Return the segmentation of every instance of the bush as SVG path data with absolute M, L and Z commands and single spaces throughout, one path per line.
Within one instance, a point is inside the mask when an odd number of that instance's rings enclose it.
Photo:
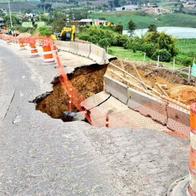
M 136 38 L 129 39 L 128 44 L 128 46 L 126 43 L 124 47 L 128 47 L 126 48 L 133 50 L 133 52 L 139 51 L 143 51 L 142 48 L 143 40 L 139 38 L 136 37 Z
M 40 35 L 44 36 L 48 36 L 52 35 L 52 29 L 50 27 L 46 26 L 45 27 L 41 27 L 38 29 L 40 34 Z
M 89 41 L 90 37 L 88 34 L 84 33 L 81 34 L 80 35 L 79 33 L 78 38 L 82 40 Z
M 185 66 L 188 66 L 192 64 L 193 60 L 193 58 L 183 55 L 178 55 L 176 58 L 176 62 L 177 64 L 181 64 Z
M 153 61 L 154 60 L 157 60 L 158 58 L 159 55 L 159 60 L 165 62 L 170 62 L 172 58 L 172 56 L 166 49 L 162 49 L 160 50 L 156 50 L 152 56 Z
M 145 52 L 148 57 L 150 57 L 154 54 L 156 49 L 152 43 L 144 43 L 142 46 L 142 51 Z
M 127 36 L 123 35 L 117 35 L 116 40 L 116 46 L 124 47 L 124 45 L 126 45 L 129 40 L 129 38 Z
M 101 39 L 99 42 L 99 45 L 104 48 L 107 49 L 107 47 L 112 46 L 110 44 L 110 40 L 107 38 L 103 38 L 105 39 Z
M 115 31 L 120 34 L 124 33 L 123 32 L 123 25 L 117 25 L 113 27 L 114 31 Z
M 17 30 L 22 33 L 26 33 L 27 32 L 31 34 L 33 34 L 33 33 L 35 30 L 36 29 L 32 27 L 28 27 L 16 26 L 16 30 Z

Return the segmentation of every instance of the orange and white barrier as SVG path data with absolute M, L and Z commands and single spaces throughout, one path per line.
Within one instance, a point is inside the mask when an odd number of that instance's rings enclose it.
M 20 48 L 21 49 L 25 49 L 25 44 L 24 39 L 19 39 L 18 41 Z
M 38 50 L 36 47 L 36 41 L 37 40 L 31 39 L 29 43 L 31 50 L 31 55 L 34 56 L 34 57 L 39 55 Z
M 196 196 L 196 103 L 195 103 L 191 105 L 190 123 L 191 130 L 190 133 L 190 151 L 189 164 L 189 168 L 190 182 L 188 187 L 188 191 L 190 195 L 191 196 Z
M 53 52 L 52 48 L 53 50 L 51 43 L 50 45 L 49 41 L 45 40 L 42 46 L 43 52 L 43 59 L 45 63 L 48 63 L 55 62 L 54 55 L 53 56 Z

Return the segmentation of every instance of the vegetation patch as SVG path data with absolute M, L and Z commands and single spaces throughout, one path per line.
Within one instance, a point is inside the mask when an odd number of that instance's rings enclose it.
M 167 26 L 184 27 L 192 27 L 196 28 L 196 17 L 193 15 L 186 14 L 180 13 L 176 13 L 168 14 L 157 16 L 145 14 L 140 12 L 135 12 L 126 11 L 122 12 L 107 12 L 99 13 L 101 12 L 91 14 L 90 17 L 95 18 L 103 18 L 114 23 L 115 24 L 119 24 L 123 25 L 125 29 L 128 29 L 128 23 L 130 19 L 134 21 L 133 22 L 137 24 L 137 28 L 148 28 L 149 24 L 154 24 L 159 27 Z

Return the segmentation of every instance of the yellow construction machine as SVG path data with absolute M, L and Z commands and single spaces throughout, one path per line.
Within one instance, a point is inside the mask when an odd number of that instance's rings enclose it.
M 75 41 L 76 27 L 77 26 L 73 25 L 69 27 L 64 27 L 62 30 L 60 35 L 61 39 L 61 40 L 66 41 Z

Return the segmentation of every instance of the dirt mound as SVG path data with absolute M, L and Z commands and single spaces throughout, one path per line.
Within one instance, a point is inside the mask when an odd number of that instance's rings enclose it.
M 144 83 L 148 85 L 157 91 L 162 95 L 163 91 L 171 98 L 181 102 L 188 105 L 196 101 L 196 82 L 192 80 L 189 84 L 188 81 L 178 74 L 172 72 L 168 70 L 161 68 L 157 68 L 157 67 L 150 64 L 147 66 L 143 66 L 143 65 L 131 62 L 115 60 L 112 63 L 125 70 L 140 80 L 139 76 L 138 78 L 138 72 Z M 160 86 L 162 87 L 162 91 L 160 90 Z M 113 69 L 111 64 L 110 69 Z M 120 81 L 123 82 L 123 80 Z M 137 68 L 137 73 L 136 71 Z
M 31 34 L 29 33 L 21 33 L 16 37 L 19 38 L 26 38 L 31 36 Z
M 183 103 L 189 105 L 194 102 L 196 102 L 196 87 L 184 85 L 180 86 L 176 86 L 170 89 L 169 93 L 170 97 Z
M 86 98 L 102 91 L 103 89 L 103 77 L 107 68 L 107 66 L 93 65 L 76 69 L 74 73 L 69 75 L 68 76 L 72 84 L 83 97 Z M 37 103 L 36 109 L 48 114 L 49 115 L 54 118 L 61 118 L 63 117 L 63 113 L 68 110 L 68 104 L 69 98 L 60 82 L 59 77 L 58 77 L 52 82 L 53 84 L 53 91 L 50 93 L 38 98 L 33 101 Z M 72 107 L 72 111 L 77 111 L 76 107 Z

